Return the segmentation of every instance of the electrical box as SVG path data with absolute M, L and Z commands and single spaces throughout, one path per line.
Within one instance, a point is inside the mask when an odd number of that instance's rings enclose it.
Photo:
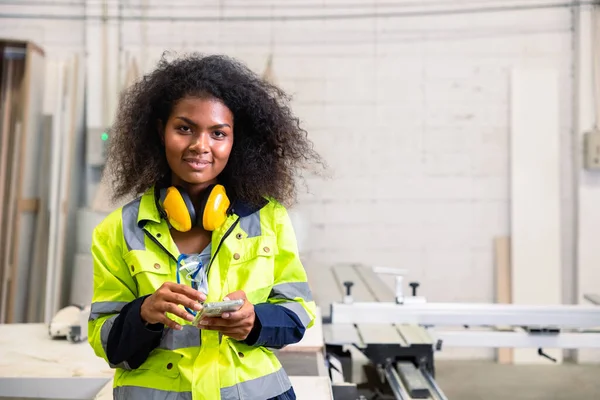
M 89 165 L 99 167 L 105 165 L 106 154 L 106 150 L 109 138 L 108 130 L 105 128 L 90 127 L 87 131 L 86 146 L 86 161 Z
M 600 131 L 597 130 L 585 133 L 584 138 L 584 165 L 585 169 L 593 171 L 600 171 Z

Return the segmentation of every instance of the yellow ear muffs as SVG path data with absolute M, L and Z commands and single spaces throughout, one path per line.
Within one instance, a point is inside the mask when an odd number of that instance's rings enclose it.
M 177 230 L 183 232 L 189 231 L 192 228 L 196 221 L 196 212 L 192 202 L 186 192 L 182 189 L 175 187 L 169 187 L 166 192 L 162 205 L 167 220 L 172 227 Z
M 230 206 L 230 201 L 227 196 L 225 188 L 221 185 L 217 184 L 209 187 L 205 190 L 205 195 L 202 202 L 201 211 L 199 215 L 202 225 L 207 231 L 214 231 L 224 223 L 227 217 L 227 212 Z

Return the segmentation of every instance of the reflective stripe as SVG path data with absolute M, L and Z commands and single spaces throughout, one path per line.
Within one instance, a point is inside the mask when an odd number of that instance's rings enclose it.
M 116 400 L 185 400 L 191 400 L 192 396 L 191 392 L 183 392 L 165 391 L 156 389 L 134 386 L 120 386 L 113 389 L 113 398 Z
M 168 328 L 166 328 L 158 348 L 170 350 L 174 350 L 184 348 L 200 346 L 201 340 L 201 331 L 196 327 L 189 325 L 185 325 L 181 331 Z
M 291 383 L 283 368 L 273 373 L 254 379 L 239 383 L 235 385 L 220 389 L 221 400 L 236 400 L 240 399 L 251 400 L 263 400 L 278 396 L 291 388 Z
M 138 217 L 141 198 L 139 198 L 123 206 L 122 211 L 122 226 L 124 237 L 128 250 L 128 251 L 137 250 L 145 250 L 144 236 L 144 232 L 137 224 Z
M 276 304 L 286 308 L 294 312 L 298 317 L 305 328 L 307 327 L 311 320 L 311 318 L 307 312 L 301 304 L 296 302 L 283 302 L 281 303 L 276 303 Z
M 89 319 L 91 321 L 95 320 L 105 315 L 119 313 L 126 304 L 129 304 L 126 302 L 96 302 L 91 304 L 91 309 Z
M 240 227 L 247 233 L 247 237 L 256 237 L 261 235 L 260 215 L 258 211 L 254 213 L 240 219 Z
M 101 339 L 101 343 L 105 354 L 107 354 L 107 345 L 109 334 L 111 329 L 114 324 L 114 322 L 118 315 L 114 315 L 108 319 L 102 324 L 100 335 Z M 120 368 L 128 370 L 132 369 L 126 361 L 116 365 L 109 362 L 109 366 L 112 368 Z
M 269 298 L 290 300 L 294 300 L 297 298 L 301 298 L 306 301 L 312 301 L 312 293 L 309 286 L 307 282 L 288 282 L 290 283 L 285 283 L 274 285 L 271 291 Z

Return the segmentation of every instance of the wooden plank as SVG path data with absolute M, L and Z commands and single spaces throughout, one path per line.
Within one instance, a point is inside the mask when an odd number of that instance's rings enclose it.
M 30 199 L 35 201 L 37 216 L 35 230 L 35 235 L 33 239 L 33 250 L 32 259 L 28 283 L 28 288 L 26 322 L 43 322 L 44 318 L 44 305 L 46 273 L 45 262 L 47 258 L 48 254 L 49 218 L 48 213 L 48 194 L 50 163 L 51 144 L 52 128 L 52 116 L 44 116 L 42 136 L 41 141 L 42 145 L 41 166 L 39 174 L 38 189 L 39 199 Z
M 499 303 L 508 304 L 512 303 L 511 288 L 510 246 L 510 240 L 508 236 L 495 238 L 494 243 L 495 254 L 496 290 L 496 302 Z M 513 360 L 513 349 L 509 348 L 498 348 L 496 354 L 497 362 L 501 364 L 511 364 Z
M 402 324 L 403 325 L 396 325 L 396 329 L 397 329 L 404 342 L 408 345 L 414 344 L 433 343 L 434 340 L 427 330 L 423 326 Z
M 35 46 L 28 43 L 26 48 L 25 71 L 21 94 L 21 108 L 22 132 L 15 152 L 19 154 L 19 171 L 17 187 L 17 198 L 37 198 L 40 153 L 41 149 L 42 109 L 43 98 L 42 94 L 44 78 L 44 64 L 43 55 L 37 50 Z M 14 233 L 13 252 L 11 264 L 11 279 L 9 287 L 9 293 L 8 322 L 24 322 L 26 317 L 27 283 L 31 268 L 33 245 L 31 238 L 34 232 L 36 215 L 28 212 L 22 212 L 17 209 Z
M 21 110 L 20 115 L 21 128 L 13 149 L 13 156 L 16 162 L 12 165 L 17 169 L 15 178 L 16 182 L 15 194 L 17 199 L 22 196 L 23 182 L 25 173 L 24 162 L 29 126 L 30 107 L 31 95 L 30 97 L 32 74 L 32 64 L 29 60 L 29 53 L 26 57 L 24 78 L 19 92 Z M 8 247 L 11 256 L 9 260 L 9 272 L 10 280 L 8 286 L 8 296 L 6 314 L 6 319 L 8 323 L 15 322 L 15 301 L 17 293 L 17 285 L 19 281 L 19 272 L 18 265 L 19 261 L 20 229 L 20 214 L 17 207 L 12 235 L 13 239 L 10 247 Z
M 308 376 L 290 376 L 290 379 L 298 400 L 333 400 L 331 384 L 329 377 L 324 377 L 320 376 L 316 377 Z
M 600 294 L 596 294 L 595 293 L 591 294 L 586 294 L 584 295 L 584 299 L 595 305 L 600 305 Z
M 370 293 L 372 294 L 376 301 L 385 302 L 395 302 L 395 295 L 392 289 L 384 283 L 379 275 L 375 273 L 371 267 L 360 265 L 355 265 L 354 268 L 360 278 L 368 288 Z M 389 278 L 393 279 L 395 278 L 391 277 Z
M 4 254 L 7 249 L 5 243 L 5 238 L 8 234 L 8 225 L 4 226 L 8 217 L 8 196 L 5 189 L 9 182 L 7 178 L 12 153 L 9 149 L 11 143 L 9 140 L 11 132 L 11 115 L 13 96 L 16 91 L 13 79 L 13 67 L 14 63 L 10 60 L 3 58 L 1 71 L 2 75 L 1 90 L 1 98 L 0 102 L 2 118 L 0 128 L 0 323 L 4 323 L 4 309 L 7 295 L 6 291 L 5 278 L 6 270 L 4 260 Z M 5 48 L 1 47 L 0 50 L 3 52 Z
M 359 324 L 356 328 L 364 343 L 373 344 L 395 344 L 406 345 L 404 338 L 399 333 L 394 325 L 386 324 Z
M 340 292 L 346 294 L 346 289 L 343 283 L 347 281 L 353 282 L 353 286 L 351 288 L 351 294 L 354 301 L 361 302 L 366 302 L 377 301 L 376 296 L 366 284 L 356 270 L 354 264 L 341 264 L 332 266 L 333 273 Z
M 10 290 L 11 282 L 15 279 L 12 275 L 11 261 L 14 249 L 13 242 L 14 238 L 17 190 L 17 182 L 18 170 L 17 165 L 19 161 L 19 156 L 18 152 L 13 152 L 13 156 L 11 168 L 11 174 L 8 199 L 6 230 L 7 234 L 5 242 L 3 258 L 2 262 L 4 272 L 2 285 L 3 285 L 2 293 L 3 295 L 0 313 L 0 320 L 3 322 L 12 322 L 9 318 L 10 310 L 12 307 L 12 294 Z M 17 123 L 14 131 L 15 137 L 19 137 L 21 130 L 20 123 Z
M 65 139 L 68 144 L 64 156 L 67 160 L 62 166 L 60 179 L 61 183 L 59 194 L 61 208 L 59 212 L 56 248 L 56 258 L 49 261 L 54 263 L 54 268 L 53 285 L 51 289 L 50 298 L 51 303 L 50 312 L 53 314 L 57 312 L 61 305 L 61 299 L 63 292 L 63 279 L 65 267 L 65 254 L 67 238 L 67 232 L 68 212 L 70 205 L 71 177 L 71 171 L 75 156 L 75 146 L 79 99 L 78 100 L 80 78 L 79 80 L 79 57 L 75 56 L 69 68 L 71 81 L 65 80 L 68 86 L 67 104 L 68 110 L 65 120 L 64 128 L 65 126 L 69 134 Z M 65 76 L 69 77 L 68 72 Z
M 323 327 L 323 331 L 325 342 L 331 344 L 349 344 L 353 343 L 360 347 L 365 346 L 355 327 L 353 324 L 324 324 Z
M 18 212 L 32 212 L 36 213 L 39 209 L 40 201 L 38 198 L 29 198 L 25 199 L 19 199 L 17 203 L 17 208 Z
M 534 304 L 557 305 L 562 303 L 561 231 L 560 120 L 560 107 L 559 80 L 557 72 L 551 69 L 514 69 L 511 78 L 511 225 L 511 269 L 512 299 L 514 304 Z M 537 349 L 514 349 L 514 363 L 553 363 L 537 354 Z M 563 352 L 559 349 L 544 349 L 558 360 L 557 365 L 561 363 Z
M 49 323 L 54 315 L 55 311 L 53 297 L 54 284 L 56 265 L 56 243 L 58 239 L 58 228 L 60 221 L 59 203 L 61 190 L 60 183 L 62 163 L 53 161 L 50 173 L 50 179 L 48 207 L 49 207 L 49 230 L 47 250 L 46 270 L 45 274 L 46 278 L 44 306 L 44 322 Z M 51 108 L 48 104 L 49 112 L 53 113 L 52 140 L 52 160 L 60 160 L 64 158 L 64 150 L 62 144 L 66 140 L 63 130 L 63 120 L 66 101 L 65 73 L 64 62 L 53 62 L 49 66 L 47 74 L 55 81 L 55 90 L 54 103 Z
M 327 319 L 330 317 L 331 304 L 334 302 L 341 302 L 343 299 L 342 293 L 336 280 L 330 265 L 315 265 L 313 264 L 309 266 L 308 280 L 313 296 L 313 298 L 319 307 L 324 318 Z
M 357 265 L 353 264 L 341 264 L 333 266 L 333 272 L 339 289 L 345 293 L 346 289 L 343 283 L 349 281 L 354 283 L 351 289 L 351 295 L 354 302 L 378 302 L 376 294 L 371 287 L 368 286 L 357 270 Z M 355 328 L 358 335 L 363 343 L 392 343 L 396 342 L 400 339 L 393 326 L 388 324 L 386 329 L 378 325 L 374 328 L 371 324 L 356 324 Z

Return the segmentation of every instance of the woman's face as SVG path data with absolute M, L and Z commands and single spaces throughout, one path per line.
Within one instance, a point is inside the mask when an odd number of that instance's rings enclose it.
M 174 104 L 171 114 L 164 128 L 164 141 L 167 162 L 173 173 L 172 184 L 181 185 L 192 192 L 200 191 L 209 185 L 215 183 L 218 176 L 224 169 L 228 161 L 232 149 L 234 136 L 233 129 L 233 114 L 220 100 L 211 98 L 186 97 Z

